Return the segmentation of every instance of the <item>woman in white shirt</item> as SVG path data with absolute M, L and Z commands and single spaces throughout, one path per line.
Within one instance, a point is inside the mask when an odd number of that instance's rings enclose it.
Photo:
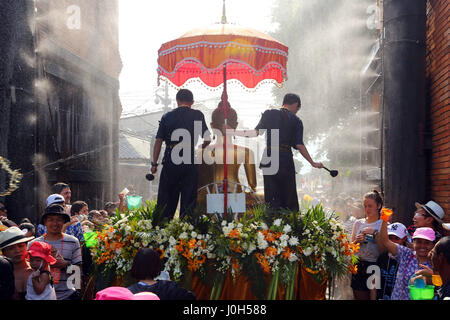
M 361 246 L 358 253 L 359 261 L 357 265 L 357 274 L 352 275 L 351 287 L 352 287 L 355 300 L 369 300 L 371 292 L 376 294 L 376 291 L 371 289 L 367 281 L 370 276 L 374 271 L 367 273 L 368 268 L 376 264 L 379 253 L 378 247 L 373 234 L 380 229 L 381 225 L 380 215 L 383 204 L 383 200 L 380 194 L 375 190 L 365 194 L 363 200 L 364 209 L 366 217 L 362 219 L 358 219 L 353 225 L 352 238 L 352 242 Z

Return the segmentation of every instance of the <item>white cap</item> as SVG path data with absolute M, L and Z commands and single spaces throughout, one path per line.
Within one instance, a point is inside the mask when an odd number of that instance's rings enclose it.
M 46 205 L 47 207 L 53 204 L 62 203 L 66 202 L 65 201 L 64 197 L 62 195 L 58 194 L 53 194 L 49 196 L 46 201 Z
M 388 225 L 388 235 L 394 235 L 401 239 L 402 239 L 408 236 L 407 228 L 401 223 L 397 222 Z

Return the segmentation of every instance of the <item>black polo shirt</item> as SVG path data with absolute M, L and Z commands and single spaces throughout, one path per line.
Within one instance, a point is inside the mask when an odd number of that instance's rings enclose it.
M 258 124 L 255 129 L 258 130 L 266 129 L 266 142 L 268 147 L 272 145 L 272 134 L 271 130 L 275 129 L 279 129 L 279 143 L 273 141 L 273 146 L 289 146 L 295 149 L 297 144 L 303 145 L 303 126 L 302 122 L 295 114 L 284 108 L 278 109 L 271 109 L 264 112 Z M 281 148 L 280 152 L 291 150 Z
M 178 107 L 162 116 L 156 136 L 164 141 L 166 145 L 166 150 L 164 154 L 163 163 L 170 161 L 170 152 L 175 145 L 183 141 L 183 137 L 179 137 L 178 139 L 172 140 L 172 133 L 178 129 L 185 129 L 189 133 L 191 154 L 191 164 L 194 164 L 194 150 L 199 138 L 207 137 L 209 138 L 210 134 L 207 127 L 203 113 L 201 111 L 192 109 L 188 107 Z

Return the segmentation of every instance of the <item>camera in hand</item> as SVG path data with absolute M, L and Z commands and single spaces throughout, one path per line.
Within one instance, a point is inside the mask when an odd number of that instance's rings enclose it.
M 155 177 L 154 176 L 153 174 L 149 173 L 147 174 L 146 174 L 145 178 L 149 181 L 153 181 Z

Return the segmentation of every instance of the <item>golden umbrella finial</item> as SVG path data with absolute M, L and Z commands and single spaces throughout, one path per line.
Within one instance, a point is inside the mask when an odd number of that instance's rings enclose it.
M 225 0 L 223 0 L 223 10 L 222 19 L 221 23 L 223 24 L 227 24 L 226 13 L 226 9 Z

